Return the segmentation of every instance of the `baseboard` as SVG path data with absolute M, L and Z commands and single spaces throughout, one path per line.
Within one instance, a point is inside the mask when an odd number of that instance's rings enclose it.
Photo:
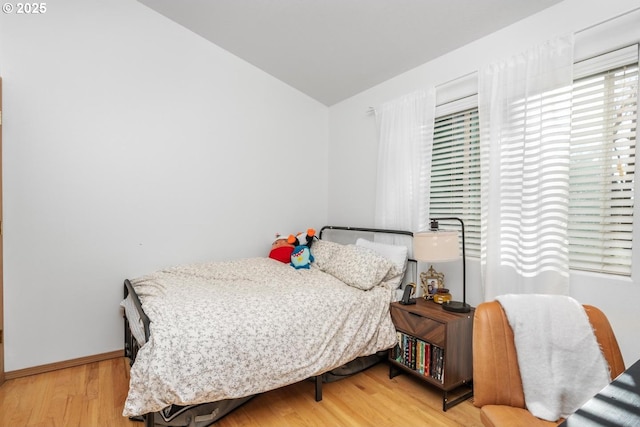
M 124 350 L 117 350 L 111 352 L 88 356 L 70 360 L 32 367 L 18 370 L 5 372 L 5 380 L 9 380 L 28 376 L 40 374 L 53 371 L 82 365 L 111 359 L 120 357 L 124 357 Z

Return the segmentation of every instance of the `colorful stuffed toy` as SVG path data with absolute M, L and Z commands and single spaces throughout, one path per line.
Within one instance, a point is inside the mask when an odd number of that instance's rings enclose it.
M 274 259 L 283 263 L 291 263 L 291 256 L 294 249 L 294 245 L 288 243 L 288 237 L 283 235 L 276 234 L 276 238 L 272 244 L 271 250 L 268 257 Z
M 310 228 L 304 233 L 299 233 L 296 235 L 289 235 L 287 242 L 295 246 L 291 256 L 291 266 L 297 269 L 303 268 L 308 269 L 310 268 L 310 264 L 315 260 L 310 250 L 315 234 L 315 229 Z
M 306 232 L 302 233 L 302 232 L 295 235 L 290 235 L 288 238 L 288 243 L 294 246 L 304 245 L 311 248 L 315 235 L 315 229 L 309 228 Z
M 309 247 L 305 245 L 299 245 L 294 248 L 290 258 L 291 261 L 290 264 L 292 266 L 296 269 L 310 269 L 310 265 L 314 260 Z
M 310 264 L 315 260 L 311 253 L 310 248 L 315 237 L 315 229 L 309 228 L 306 232 L 295 235 L 290 235 L 287 237 L 277 234 L 272 246 L 269 257 L 284 263 L 288 263 L 292 266 L 297 269 L 303 268 L 310 269 Z

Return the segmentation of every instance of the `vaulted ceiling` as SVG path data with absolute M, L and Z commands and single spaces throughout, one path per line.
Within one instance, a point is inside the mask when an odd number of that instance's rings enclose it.
M 142 3 L 277 78 L 329 106 L 444 54 L 558 3 L 562 0 L 138 0 Z

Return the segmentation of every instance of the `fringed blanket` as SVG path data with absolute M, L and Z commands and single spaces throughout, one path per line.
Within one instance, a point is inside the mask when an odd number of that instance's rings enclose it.
M 583 307 L 574 299 L 566 296 L 552 295 L 504 295 L 496 298 L 502 305 L 514 334 L 514 339 L 527 409 L 535 416 L 550 421 L 555 421 L 574 412 L 610 382 L 610 377 L 608 365 L 601 351 Z

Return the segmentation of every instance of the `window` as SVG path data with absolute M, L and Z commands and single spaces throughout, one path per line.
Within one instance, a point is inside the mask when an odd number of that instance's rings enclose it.
M 571 148 L 569 216 L 569 268 L 614 274 L 631 275 L 634 196 L 634 181 L 638 91 L 638 46 L 634 45 L 575 65 L 575 75 L 572 98 Z M 436 112 L 431 173 L 430 217 L 458 216 L 465 222 L 465 235 L 467 256 L 480 256 L 480 173 L 478 109 L 467 106 L 444 114 Z M 454 229 L 457 223 L 453 222 L 448 227 Z
M 571 268 L 616 274 L 631 275 L 634 196 L 634 181 L 638 88 L 638 65 L 637 46 L 631 46 L 594 61 L 607 64 L 607 71 L 594 72 L 598 64 L 576 64 L 576 72 L 583 75 L 575 80 L 573 90 L 571 152 L 569 231 L 569 255 Z M 611 60 L 618 62 L 629 62 L 625 65 L 611 67 Z
M 465 223 L 465 247 L 467 256 L 480 256 L 480 166 L 478 109 L 475 107 L 464 111 L 443 115 L 435 119 L 432 158 L 430 198 L 430 217 L 460 217 Z M 443 220 L 442 224 L 444 228 L 454 228 L 459 227 L 459 223 L 455 221 L 450 223 Z

